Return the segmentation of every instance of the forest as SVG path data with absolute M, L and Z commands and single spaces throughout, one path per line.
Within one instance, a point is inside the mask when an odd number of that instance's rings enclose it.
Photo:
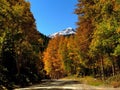
M 77 8 L 75 8 L 75 13 L 78 17 L 78 21 L 76 23 L 76 34 L 69 36 L 57 36 L 51 39 L 41 33 L 36 29 L 36 25 L 34 17 L 30 10 L 30 3 L 25 0 L 0 0 L 0 86 L 4 86 L 11 89 L 18 85 L 22 87 L 33 84 L 38 83 L 43 79 L 49 78 L 53 79 L 57 79 L 73 75 L 80 77 L 90 76 L 104 80 L 112 76 L 120 75 L 120 0 L 78 0 Z

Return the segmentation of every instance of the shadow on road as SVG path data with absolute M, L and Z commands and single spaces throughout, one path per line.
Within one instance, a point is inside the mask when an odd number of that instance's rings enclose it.
M 74 87 L 72 85 L 80 84 L 80 82 L 75 80 L 43 80 L 41 83 L 41 84 L 31 86 L 27 88 L 17 89 L 15 90 L 74 90 L 72 88 Z
M 38 88 L 34 89 L 30 89 L 33 90 L 72 90 L 74 89 L 67 88 L 63 88 L 61 87 L 67 86 L 71 86 L 71 88 L 73 84 L 80 84 L 80 82 L 79 81 L 71 80 L 44 80 L 41 82 L 42 83 L 31 87 L 42 87 L 44 88 L 40 88 L 36 89 Z M 49 87 L 50 87 L 50 88 L 49 89 Z
M 43 83 L 41 83 L 41 85 L 46 86 L 65 86 L 75 84 L 80 84 L 80 82 L 79 81 L 71 80 L 51 80 L 47 81 L 43 81 Z
M 80 83 L 79 81 L 73 80 L 41 80 L 43 81 L 39 84 L 30 86 L 30 87 L 23 88 L 13 89 L 16 90 L 120 90 L 120 88 L 116 89 L 114 88 L 110 88 L 96 87 L 84 84 Z

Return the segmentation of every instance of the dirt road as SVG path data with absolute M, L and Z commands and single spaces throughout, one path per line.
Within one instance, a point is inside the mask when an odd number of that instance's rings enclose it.
M 118 89 L 113 88 L 109 88 L 97 87 L 83 84 L 82 85 L 79 81 L 75 80 L 43 80 L 41 84 L 31 86 L 26 88 L 22 88 L 16 89 L 14 90 L 120 90 L 120 88 Z

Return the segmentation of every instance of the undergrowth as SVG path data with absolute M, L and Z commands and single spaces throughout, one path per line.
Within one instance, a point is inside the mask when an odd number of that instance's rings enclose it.
M 120 87 L 120 74 L 113 76 L 108 78 L 105 82 L 106 84 L 111 86 L 115 88 Z
M 101 86 L 112 87 L 116 88 L 120 87 L 120 74 L 113 76 L 108 78 L 105 80 L 104 81 L 97 78 L 92 77 L 92 76 L 78 77 L 77 77 L 73 75 L 74 76 L 69 76 L 62 79 L 69 79 L 76 80 L 80 81 L 80 83 L 91 85 L 96 86 Z

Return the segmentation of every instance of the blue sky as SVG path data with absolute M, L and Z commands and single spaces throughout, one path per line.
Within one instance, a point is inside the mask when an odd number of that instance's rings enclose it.
M 46 35 L 53 34 L 51 33 L 57 32 L 64 29 L 68 27 L 76 28 L 76 24 L 75 24 L 77 21 L 77 15 L 74 14 L 74 9 L 76 8 L 77 0 L 29 0 L 31 4 L 31 10 L 34 16 L 34 17 L 36 20 L 37 29 L 42 33 Z

